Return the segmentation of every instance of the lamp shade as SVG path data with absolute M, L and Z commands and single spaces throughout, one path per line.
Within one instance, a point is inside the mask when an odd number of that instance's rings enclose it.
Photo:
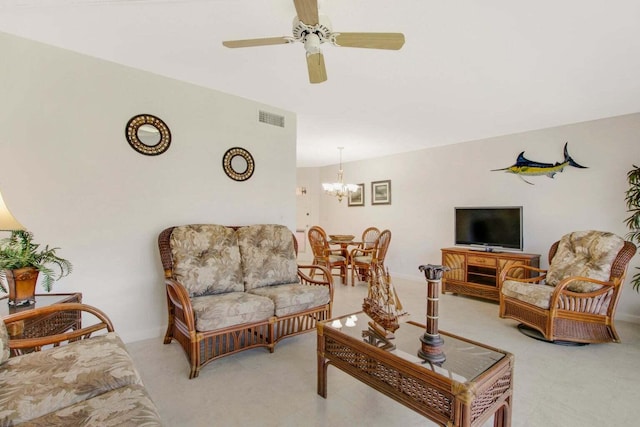
M 5 231 L 19 230 L 23 230 L 26 228 L 18 222 L 11 213 L 7 207 L 4 201 L 1 192 L 0 195 L 0 230 Z

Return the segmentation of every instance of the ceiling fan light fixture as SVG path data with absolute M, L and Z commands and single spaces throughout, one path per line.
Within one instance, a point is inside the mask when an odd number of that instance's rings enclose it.
M 328 17 L 320 14 L 320 23 L 313 25 L 309 25 L 303 22 L 296 16 L 293 21 L 292 32 L 293 38 L 300 42 L 304 43 L 305 37 L 309 34 L 316 34 L 319 38 L 321 43 L 329 41 L 332 31 L 332 25 Z
M 303 44 L 306 51 L 307 66 L 310 84 L 321 83 L 327 80 L 326 68 L 320 47 L 325 42 L 337 47 L 350 47 L 375 49 L 398 50 L 404 45 L 404 35 L 400 33 L 369 33 L 355 32 L 349 33 L 333 32 L 330 20 L 324 15 L 318 13 L 318 5 L 317 0 L 293 0 L 297 14 L 293 20 L 292 36 L 269 37 L 265 38 L 223 41 L 223 45 L 229 48 L 242 48 L 246 47 L 288 44 L 294 42 L 299 42 Z
M 320 38 L 317 34 L 311 33 L 305 36 L 304 42 L 304 46 L 307 53 L 309 55 L 320 53 L 320 42 L 321 44 Z

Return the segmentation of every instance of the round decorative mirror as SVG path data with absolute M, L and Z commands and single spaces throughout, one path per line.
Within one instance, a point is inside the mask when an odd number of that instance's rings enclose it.
M 164 153 L 169 148 L 171 141 L 171 134 L 169 128 L 162 120 L 155 116 L 148 114 L 143 114 L 132 117 L 127 124 L 125 131 L 127 140 L 133 149 L 142 154 L 147 155 L 158 155 Z
M 248 151 L 239 147 L 233 147 L 225 152 L 223 159 L 223 168 L 228 177 L 236 181 L 244 181 L 249 179 L 252 175 L 255 169 L 254 159 Z

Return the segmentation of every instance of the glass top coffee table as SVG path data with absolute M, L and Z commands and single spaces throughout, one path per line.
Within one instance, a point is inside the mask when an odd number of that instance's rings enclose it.
M 441 331 L 444 344 L 442 348 L 446 358 L 441 364 L 433 364 L 425 361 L 417 356 L 421 343 L 419 339 L 425 332 L 424 326 L 414 322 L 401 323 L 393 339 L 385 339 L 374 333 L 368 324 L 371 320 L 364 312 L 354 314 L 319 322 L 317 328 L 318 378 L 318 394 L 327 398 L 327 368 L 330 364 L 441 425 L 466 426 L 480 426 L 494 415 L 494 426 L 510 426 L 513 367 L 514 356 L 508 352 Z

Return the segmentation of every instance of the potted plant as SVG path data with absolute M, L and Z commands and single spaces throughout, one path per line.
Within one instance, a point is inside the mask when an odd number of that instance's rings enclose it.
M 0 287 L 5 292 L 9 292 L 9 305 L 24 305 L 34 303 L 35 286 L 40 272 L 43 276 L 43 286 L 47 292 L 51 291 L 53 282 L 69 274 L 72 270 L 72 264 L 67 260 L 56 255 L 57 248 L 49 248 L 48 244 L 42 250 L 39 244 L 33 243 L 33 234 L 24 230 L 13 230 L 10 237 L 0 240 Z M 6 282 L 9 289 L 5 289 L 4 282 Z
M 626 236 L 631 241 L 640 244 L 640 168 L 634 164 L 633 167 L 627 174 L 627 179 L 629 186 L 627 190 L 625 199 L 628 210 L 631 214 L 625 221 L 625 222 L 629 231 Z M 640 292 L 640 272 L 637 272 L 632 278 L 631 282 L 635 290 Z

